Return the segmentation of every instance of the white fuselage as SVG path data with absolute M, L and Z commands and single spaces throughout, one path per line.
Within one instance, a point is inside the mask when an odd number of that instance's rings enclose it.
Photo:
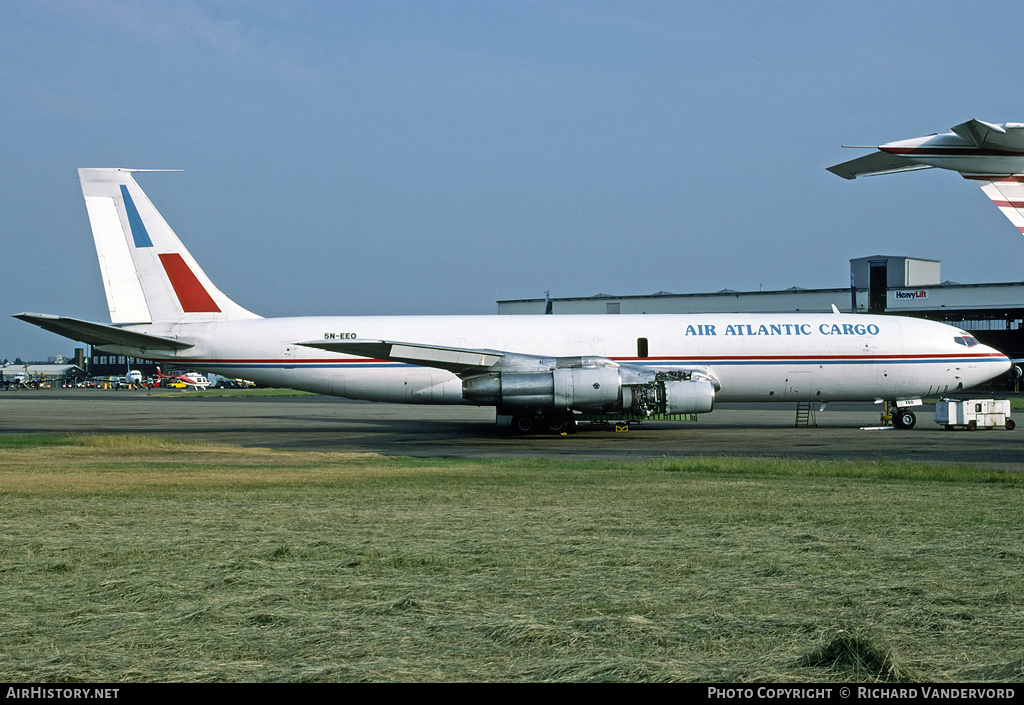
M 909 161 L 929 166 L 966 173 L 985 174 L 1015 174 L 1024 173 L 1024 155 L 1021 151 L 1002 148 L 980 148 L 955 134 L 947 133 L 898 141 L 881 145 L 878 149 L 884 152 L 902 157 Z
M 622 365 L 706 370 L 720 385 L 715 401 L 815 401 L 907 399 L 954 392 L 979 384 L 1009 369 L 1007 357 L 986 345 L 964 343 L 964 332 L 947 325 L 924 320 L 886 316 L 796 313 L 664 315 L 302 317 L 129 327 L 142 332 L 188 340 L 195 346 L 173 355 L 122 347 L 124 353 L 256 382 L 357 399 L 388 402 L 464 404 L 461 379 L 451 372 L 439 369 L 328 352 L 296 344 L 300 342 L 343 340 L 389 340 L 557 357 L 590 355 L 606 357 Z

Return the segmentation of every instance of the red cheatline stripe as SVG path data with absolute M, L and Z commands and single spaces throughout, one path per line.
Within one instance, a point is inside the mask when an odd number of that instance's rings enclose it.
M 942 157 L 949 156 L 1024 156 L 1024 153 L 1003 150 L 968 148 L 915 147 L 878 147 L 882 151 L 890 154 L 899 155 L 926 156 Z
M 996 182 L 1003 182 L 1024 183 L 1024 176 L 1020 175 L 992 175 L 970 174 L 961 174 L 965 179 L 974 180 Z
M 1013 201 L 997 200 L 993 199 L 993 201 L 998 207 L 1019 208 L 1024 207 L 1024 201 Z
M 181 256 L 177 253 L 159 254 L 162 264 L 176 294 L 183 311 L 187 313 L 208 312 L 222 312 Z

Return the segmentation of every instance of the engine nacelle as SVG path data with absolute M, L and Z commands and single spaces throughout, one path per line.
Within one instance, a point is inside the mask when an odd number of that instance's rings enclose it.
M 666 401 L 666 413 L 707 413 L 713 411 L 715 396 L 715 388 L 713 383 L 706 379 L 692 379 L 687 381 L 668 381 L 664 382 Z
M 483 405 L 493 405 L 508 408 L 550 408 L 586 411 L 624 411 L 641 416 L 660 414 L 707 413 L 713 409 L 716 389 L 713 380 L 703 373 L 685 370 L 655 371 L 636 368 L 603 366 L 582 368 L 561 368 L 540 372 L 496 372 L 463 380 L 463 396 L 466 400 Z
M 715 379 L 709 372 L 698 370 L 670 370 L 656 371 L 628 366 L 622 366 L 622 375 L 625 379 L 623 390 L 623 408 L 640 416 L 650 416 L 656 414 L 706 413 L 713 409 L 715 396 L 718 386 Z
M 659 380 L 642 384 L 629 385 L 623 388 L 623 408 L 641 416 L 649 416 L 657 414 L 707 413 L 713 410 L 715 393 L 714 383 L 706 379 L 692 379 L 688 380 Z
M 499 372 L 469 378 L 463 381 L 463 398 L 476 403 L 508 407 L 548 407 L 583 410 L 607 410 L 618 408 L 621 402 L 621 386 L 617 368 L 611 367 L 591 368 L 560 368 L 545 372 L 516 373 L 512 372 Z

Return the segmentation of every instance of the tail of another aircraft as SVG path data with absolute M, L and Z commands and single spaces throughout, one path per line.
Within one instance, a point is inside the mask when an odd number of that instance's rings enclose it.
M 1019 231 L 1024 235 L 1024 123 L 995 124 L 973 119 L 953 127 L 950 133 L 936 134 L 878 145 L 878 151 L 831 167 L 827 170 L 845 179 L 932 168 L 948 169 L 960 173 L 964 178 L 978 182 L 984 192 Z
M 123 324 L 220 321 L 260 318 L 257 315 L 235 304 L 212 283 L 134 180 L 132 174 L 141 170 L 106 168 L 102 169 L 79 169 L 79 175 L 94 239 L 112 323 Z
M 1019 174 L 1004 176 L 980 175 L 964 173 L 964 178 L 978 182 L 984 192 L 1019 231 L 1024 235 L 1024 175 Z

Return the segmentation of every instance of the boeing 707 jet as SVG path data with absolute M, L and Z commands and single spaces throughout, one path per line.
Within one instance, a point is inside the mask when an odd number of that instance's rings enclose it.
M 607 413 L 630 419 L 711 412 L 716 402 L 889 401 L 908 406 L 923 397 L 958 392 L 995 377 L 1010 368 L 1006 356 L 974 339 L 968 332 L 937 322 L 890 316 L 788 313 L 768 314 L 473 316 L 351 316 L 264 318 L 236 304 L 214 285 L 137 184 L 132 169 L 103 168 L 78 170 L 110 312 L 110 323 L 35 313 L 16 314 L 18 318 L 73 339 L 120 354 L 154 360 L 165 367 L 193 369 L 272 385 L 369 401 L 426 404 L 469 404 L 495 407 L 498 420 L 522 432 L 571 430 L 579 413 Z M 894 417 L 897 427 L 913 427 L 914 413 L 904 409 Z

